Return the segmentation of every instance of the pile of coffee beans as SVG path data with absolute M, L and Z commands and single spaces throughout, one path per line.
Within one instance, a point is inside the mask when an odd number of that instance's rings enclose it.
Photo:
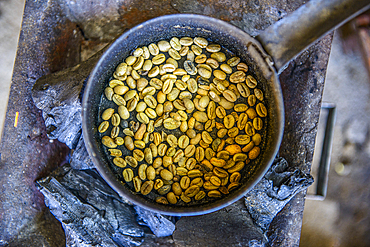
M 264 94 L 258 82 L 248 70 L 248 66 L 230 52 L 217 44 L 210 43 L 202 37 L 173 37 L 169 41 L 163 40 L 136 49 L 118 65 L 104 92 L 104 99 L 114 102 L 114 106 L 101 110 L 99 130 L 101 139 L 114 166 L 119 167 L 123 179 L 135 192 L 149 196 L 159 203 L 166 204 L 177 204 L 201 202 L 207 199 L 219 198 L 240 186 L 241 178 L 248 164 L 259 156 L 266 121 L 267 111 L 264 101 Z M 130 155 L 122 155 L 128 151 Z

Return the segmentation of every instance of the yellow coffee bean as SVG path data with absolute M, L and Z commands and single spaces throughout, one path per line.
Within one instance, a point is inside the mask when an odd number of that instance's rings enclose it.
M 162 169 L 164 170 L 161 170 L 160 175 L 162 179 L 167 180 L 172 180 L 173 178 L 173 173 L 166 169 Z
M 188 197 L 194 197 L 200 190 L 200 189 L 197 185 L 193 185 L 191 186 L 185 190 L 184 194 Z
M 125 169 L 124 169 L 122 173 L 123 177 L 126 182 L 131 182 L 134 176 L 134 174 L 132 170 L 133 169 L 127 168 Z
M 237 66 L 237 70 L 244 71 L 244 72 L 248 72 L 248 66 L 244 63 L 238 63 Z
M 142 193 L 140 194 L 147 195 L 152 191 L 152 190 L 154 186 L 154 182 L 152 181 L 145 181 L 141 186 L 140 192 Z
M 233 57 L 231 58 L 227 61 L 227 64 L 232 67 L 237 66 L 240 62 L 241 59 L 238 57 Z
M 261 117 L 266 117 L 267 115 L 267 110 L 265 106 L 261 103 L 258 103 L 256 107 L 257 114 Z
M 248 159 L 248 155 L 244 153 L 238 153 L 233 156 L 233 160 L 236 162 L 242 161 L 246 161 Z
M 114 110 L 113 108 L 109 108 L 105 110 L 104 111 L 102 114 L 102 119 L 105 120 L 109 120 L 112 116 L 114 114 Z
M 117 146 L 117 145 L 111 137 L 107 136 L 103 136 L 102 139 L 102 141 L 103 145 L 109 148 L 116 148 Z
M 240 146 L 235 144 L 231 145 L 229 145 L 225 147 L 225 150 L 232 156 L 237 153 L 241 153 L 242 151 Z
M 260 153 L 260 148 L 256 146 L 252 148 L 249 152 L 249 159 L 250 159 L 252 160 L 257 158 Z

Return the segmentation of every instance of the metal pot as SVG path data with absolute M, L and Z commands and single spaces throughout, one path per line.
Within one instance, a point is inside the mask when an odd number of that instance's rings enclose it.
M 257 37 L 258 41 L 236 27 L 220 20 L 200 15 L 184 14 L 169 15 L 156 18 L 143 23 L 127 31 L 110 46 L 102 56 L 90 75 L 83 97 L 83 135 L 87 149 L 97 169 L 101 175 L 115 191 L 135 204 L 160 213 L 172 215 L 198 215 L 215 211 L 233 203 L 247 193 L 263 176 L 270 166 L 279 149 L 284 129 L 284 114 L 283 99 L 277 72 L 283 68 L 286 63 L 312 42 L 332 29 L 337 25 L 368 4 L 365 0 L 331 1 L 311 1 L 287 17 L 267 29 Z M 138 47 L 162 40 L 168 40 L 174 36 L 179 37 L 188 36 L 193 37 L 200 36 L 222 45 L 246 62 L 256 78 L 263 86 L 268 113 L 266 132 L 262 143 L 260 156 L 254 161 L 247 172 L 248 176 L 242 177 L 240 187 L 218 200 L 199 205 L 180 206 L 160 204 L 130 190 L 110 164 L 102 146 L 97 129 L 98 123 L 99 104 L 107 82 L 120 62 L 132 51 Z

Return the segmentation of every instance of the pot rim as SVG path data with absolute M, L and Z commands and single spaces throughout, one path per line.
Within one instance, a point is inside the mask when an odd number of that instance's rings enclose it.
M 171 205 L 162 205 L 155 202 L 150 202 L 132 193 L 126 193 L 127 189 L 119 183 L 110 170 L 106 168 L 99 156 L 99 148 L 93 138 L 94 132 L 94 125 L 88 122 L 91 104 L 90 99 L 95 83 L 94 82 L 95 78 L 99 72 L 99 67 L 114 54 L 116 54 L 119 44 L 127 39 L 127 37 L 139 31 L 146 26 L 155 25 L 172 20 L 187 20 L 189 19 L 211 24 L 220 27 L 223 31 L 246 40 L 258 50 L 258 54 L 253 54 L 260 57 L 258 62 L 267 61 L 265 53 L 259 43 L 245 32 L 238 28 L 228 23 L 218 19 L 201 15 L 191 14 L 175 14 L 162 16 L 149 20 L 130 29 L 117 38 L 104 53 L 95 66 L 91 73 L 87 82 L 83 97 L 82 110 L 82 123 L 83 135 L 86 147 L 89 154 L 99 173 L 108 184 L 122 197 L 148 210 L 168 215 L 181 216 L 192 216 L 205 214 L 213 212 L 225 207 L 235 202 L 244 196 L 260 181 L 271 165 L 278 151 L 282 139 L 284 126 L 284 109 L 282 95 L 276 72 L 271 63 L 265 62 L 267 69 L 272 72 L 270 76 L 274 84 L 274 92 L 271 93 L 276 99 L 278 110 L 278 119 L 275 131 L 277 132 L 276 139 L 272 141 L 274 145 L 269 152 L 269 158 L 268 163 L 264 164 L 263 169 L 259 169 L 253 180 L 244 185 L 242 192 L 229 194 L 224 201 L 224 199 L 203 205 L 199 205 L 190 207 L 171 207 Z

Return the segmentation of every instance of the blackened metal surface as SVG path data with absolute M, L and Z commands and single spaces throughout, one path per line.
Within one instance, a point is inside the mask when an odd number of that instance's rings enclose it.
M 279 155 L 285 158 L 291 167 L 297 167 L 308 173 L 311 167 L 321 103 L 321 98 L 324 86 L 327 64 L 330 52 L 332 38 L 332 34 L 329 34 L 316 43 L 306 51 L 292 61 L 284 72 L 280 74 L 280 80 L 283 92 L 285 109 L 285 127 L 283 140 L 279 151 Z M 301 226 L 306 192 L 304 191 L 297 194 L 284 208 L 275 218 L 271 224 L 268 234 L 272 246 L 299 246 L 300 230 L 296 226 Z
M 183 217 L 177 222 L 175 231 L 173 237 L 177 246 L 194 246 L 198 247 L 207 246 L 254 246 L 264 246 L 268 241 L 263 232 L 259 227 L 255 225 L 247 210 L 244 205 L 244 200 L 242 199 L 218 211 L 205 215 L 193 217 Z
M 19 41 L 8 105 L 2 136 L 1 149 L 0 178 L 1 189 L 0 194 L 0 245 L 5 245 L 11 241 L 15 242 L 21 238 L 20 232 L 27 232 L 28 228 L 43 225 L 38 219 L 42 219 L 45 207 L 42 194 L 36 188 L 34 182 L 37 178 L 44 176 L 64 162 L 68 153 L 66 145 L 56 141 L 51 141 L 47 138 L 45 126 L 39 110 L 35 106 L 31 97 L 31 89 L 37 78 L 48 73 L 72 66 L 79 62 L 79 44 L 81 40 L 81 36 L 76 25 L 65 19 L 56 3 L 51 1 L 27 1 Z M 65 239 L 59 222 L 52 220 L 48 231 L 44 232 L 39 229 L 32 233 L 33 239 L 39 240 L 52 246 L 63 246 Z M 14 127 L 16 111 L 19 113 L 18 125 Z M 63 238 L 59 239 L 62 234 Z

